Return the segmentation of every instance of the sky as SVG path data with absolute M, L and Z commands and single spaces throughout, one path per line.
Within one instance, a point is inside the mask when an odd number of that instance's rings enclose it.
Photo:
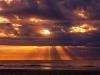
M 49 20 L 58 20 L 59 22 L 55 24 L 65 25 L 64 26 L 68 28 L 75 25 L 83 23 L 88 24 L 90 24 L 97 27 L 98 28 L 100 28 L 99 24 L 100 14 L 99 15 L 100 11 L 100 0 L 13 0 L 9 2 L 9 0 L 8 1 L 6 0 L 0 0 L 0 8 L 4 10 L 1 10 L 0 13 L 1 17 L 3 15 L 7 17 L 14 18 L 16 15 L 18 19 L 19 18 L 25 19 L 26 22 L 29 17 L 34 17 L 43 18 Z M 98 32 L 98 34 L 95 35 L 96 39 L 95 37 L 94 41 L 98 41 L 100 37 Z M 50 23 L 52 22 L 47 22 Z M 26 26 L 25 28 L 27 28 Z M 94 39 L 94 36 L 93 37 Z
M 81 0 L 12 0 L 14 1 L 9 4 L 5 3 L 6 2 L 1 2 L 1 6 L 6 9 L 10 9 L 8 11 L 11 9 L 14 10 L 12 9 L 16 9 L 14 13 L 16 12 L 17 14 L 22 12 L 24 15 L 24 13 L 28 15 L 30 14 L 35 15 L 48 18 L 59 19 L 65 19 L 74 18 L 74 16 L 76 20 L 77 18 L 73 15 L 73 13 L 74 11 L 83 9 L 86 13 L 87 11 L 87 13 L 89 17 L 89 19 L 100 19 L 99 16 L 100 16 L 99 12 L 100 14 L 100 7 L 99 9 L 100 3 L 100 1 L 98 0 L 85 0 L 87 1 Z

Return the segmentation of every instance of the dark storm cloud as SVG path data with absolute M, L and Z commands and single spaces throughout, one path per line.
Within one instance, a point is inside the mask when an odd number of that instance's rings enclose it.
M 51 19 L 55 18 L 53 19 L 61 18 L 62 17 L 59 12 L 56 11 L 55 6 L 55 4 L 54 6 L 55 2 L 50 0 L 51 1 L 45 0 L 15 0 L 9 5 L 5 4 L 5 2 L 0 3 L 5 10 L 6 8 L 6 12 L 3 12 L 3 14 L 15 14 L 27 16 L 35 16 L 47 18 L 53 18 Z
M 73 18 L 73 11 L 76 9 L 81 8 L 88 12 L 91 19 L 100 19 L 99 15 L 100 16 L 99 12 L 100 14 L 100 7 L 99 9 L 100 5 L 100 0 L 14 0 L 9 7 L 9 4 L 8 7 L 9 8 L 17 10 L 12 12 L 18 14 L 19 14 L 23 15 L 22 14 L 27 16 L 28 15 L 40 16 L 41 17 L 55 19 L 67 19 L 67 20 L 71 18 Z M 6 7 L 7 9 L 7 6 Z
M 89 13 L 89 19 L 85 19 L 88 20 L 99 20 L 100 18 L 100 0 L 14 0 L 10 5 L 3 4 L 2 7 L 4 7 L 6 10 L 6 12 L 1 13 L 6 16 L 6 15 L 8 16 L 13 15 L 15 15 L 13 14 L 18 15 L 25 19 L 28 17 L 35 16 L 44 18 L 49 19 L 55 19 L 60 20 L 63 22 L 58 22 L 62 25 L 64 25 L 68 27 L 69 26 L 75 25 L 74 21 L 76 20 L 80 21 L 79 20 L 84 20 L 80 18 L 78 20 L 77 18 L 73 13 L 76 9 L 83 9 L 87 12 Z M 91 39 L 89 40 L 92 41 L 90 40 L 95 41 L 93 42 L 98 41 L 97 43 L 99 44 L 99 38 L 100 36 L 97 36 L 97 34 Z M 29 30 L 27 29 L 29 28 L 24 26 L 25 29 L 23 30 Z M 94 38 L 96 37 L 96 39 L 92 40 Z M 1 2 L 0 6 L 2 4 Z M 6 7 L 4 6 L 6 5 Z M 25 35 L 27 35 L 26 33 Z
M 88 12 L 92 20 L 93 19 L 100 19 L 100 13 L 99 15 L 100 11 L 100 7 L 99 9 L 100 5 L 100 0 L 65 0 L 61 1 L 62 3 L 63 4 L 59 3 L 61 4 L 59 7 L 62 5 L 63 8 L 60 9 L 64 12 L 68 12 L 66 13 L 72 15 L 73 13 L 72 12 L 76 9 L 81 9 L 79 8 L 86 10 L 84 11 Z M 67 14 L 66 18 L 68 16 Z M 64 9 L 64 7 L 65 7 L 65 8 Z M 62 10 L 63 9 L 65 10 Z M 69 17 L 70 17 L 70 16 L 69 15 Z

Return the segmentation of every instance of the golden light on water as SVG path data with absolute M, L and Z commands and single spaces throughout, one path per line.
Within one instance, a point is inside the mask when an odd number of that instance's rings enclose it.
M 92 26 L 88 24 L 82 24 L 78 26 L 74 26 L 70 28 L 70 32 L 81 32 L 81 33 L 93 31 L 98 29 L 97 28 Z
M 10 22 L 8 18 L 4 17 L 0 17 L 0 23 L 9 23 Z
M 62 46 L 2 46 L 4 45 L 0 46 L 0 54 L 1 52 L 0 56 L 0 60 L 72 60 L 72 58 L 69 54 L 64 52 L 64 50 Z M 53 51 L 57 51 L 57 54 L 52 54 Z M 45 64 L 47 66 L 51 66 L 49 64 Z

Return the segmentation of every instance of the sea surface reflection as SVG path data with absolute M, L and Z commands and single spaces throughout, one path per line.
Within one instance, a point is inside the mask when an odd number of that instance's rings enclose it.
M 3 65 L 2 68 L 10 68 L 14 69 L 12 68 L 25 69 L 78 69 L 76 68 L 80 69 L 80 67 L 85 68 L 95 68 L 100 67 L 99 65 L 100 55 L 100 47 L 94 47 L 78 46 L 0 46 L 0 65 Z

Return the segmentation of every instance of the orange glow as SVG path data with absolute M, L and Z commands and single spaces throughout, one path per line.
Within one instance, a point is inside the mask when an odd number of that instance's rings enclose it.
M 89 17 L 85 14 L 88 13 L 84 10 L 82 9 L 80 10 L 76 10 L 74 13 L 78 16 L 82 18 L 87 18 Z
M 20 27 L 23 25 L 17 24 L 12 24 L 14 30 L 17 31 L 18 34 L 20 34 Z
M 33 23 L 41 23 L 47 21 L 42 19 L 36 18 L 30 18 L 29 21 Z
M 19 24 L 12 24 L 14 29 L 18 31 L 20 26 L 23 26 Z
M 9 32 L 8 37 L 13 37 L 11 38 L 17 37 L 14 33 L 10 33 Z
M 0 29 L 0 37 L 12 37 L 12 38 L 16 37 L 16 35 L 12 33 L 7 33 L 4 29 Z
M 11 38 L 18 37 L 11 31 L 13 30 L 8 30 L 6 29 L 7 27 L 2 28 L 1 26 L 0 31 L 0 37 L 13 37 Z M 2 25 L 2 24 L 1 23 L 1 25 Z
M 45 29 L 43 30 L 41 30 L 40 33 L 44 35 L 50 35 L 51 33 L 49 30 Z
M 8 18 L 2 17 L 0 17 L 0 23 L 9 23 L 10 22 Z
M 0 52 L 1 52 L 0 56 L 0 60 L 72 60 L 72 56 L 64 51 L 64 47 L 60 46 L 5 46 L 1 45 L 0 48 Z M 54 55 L 52 52 L 53 50 L 57 51 L 57 54 Z M 46 66 L 50 66 L 50 64 L 45 64 L 41 63 Z M 69 48 L 70 51 L 70 47 L 68 47 L 65 49 Z M 44 68 L 47 69 L 47 68 L 48 67 Z
M 15 17 L 18 21 L 21 20 L 19 16 L 15 15 L 14 14 Z
M 0 32 L 0 37 L 6 37 L 7 36 L 4 32 Z
M 4 9 L 0 7 L 0 11 L 2 11 Z
M 7 4 L 11 4 L 13 1 L 14 0 L 4 0 Z
M 97 28 L 89 25 L 87 24 L 82 24 L 79 26 L 74 26 L 70 28 L 70 32 L 81 32 L 81 33 L 93 31 L 98 29 Z
M 17 24 L 11 24 L 15 27 L 19 27 L 23 25 Z
M 0 46 L 0 51 L 4 53 L 1 53 L 0 56 L 0 60 L 51 60 L 51 57 L 48 51 L 50 51 L 51 47 L 49 46 Z
M 59 46 L 56 46 L 57 51 L 58 49 L 58 54 L 61 55 L 60 58 L 62 60 L 72 60 L 72 59 L 68 53 L 66 54 L 64 51 L 63 47 Z
M 38 23 L 36 22 L 41 22 L 43 20 L 35 18 L 30 18 L 30 21 L 33 22 Z

